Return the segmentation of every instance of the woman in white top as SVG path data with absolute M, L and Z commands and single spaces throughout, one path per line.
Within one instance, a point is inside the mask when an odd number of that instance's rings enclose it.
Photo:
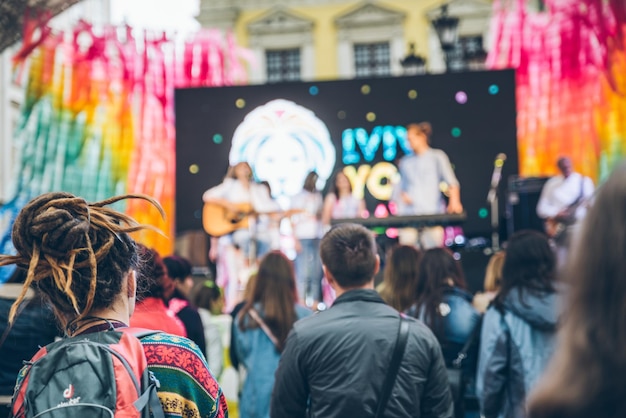
M 348 177 L 343 171 L 339 171 L 335 176 L 329 192 L 325 198 L 322 216 L 322 221 L 325 227 L 329 227 L 332 219 L 353 218 L 362 217 L 366 210 L 365 201 L 354 196 L 352 192 L 352 186 Z
M 298 294 L 301 304 L 316 308 L 321 298 L 321 283 L 323 275 L 321 261 L 319 255 L 319 247 L 322 230 L 321 217 L 323 205 L 323 198 L 316 185 L 319 178 L 317 172 L 313 171 L 306 176 L 302 191 L 292 198 L 291 207 L 296 212 L 291 218 L 293 227 L 296 255 L 295 261 L 296 279 Z
M 254 219 L 250 217 L 247 225 L 219 237 L 212 237 L 209 256 L 211 260 L 217 263 L 217 284 L 225 290 L 226 311 L 230 309 L 240 300 L 240 291 L 244 286 L 248 276 L 249 262 L 257 259 L 257 246 L 250 247 L 253 242 L 255 227 Z M 278 205 L 271 197 L 267 188 L 260 184 L 254 182 L 252 170 L 247 162 L 240 162 L 229 168 L 226 177 L 222 183 L 206 191 L 203 195 L 204 203 L 212 203 L 221 206 L 231 213 L 242 213 L 243 218 L 251 212 L 261 213 L 274 212 L 279 209 Z

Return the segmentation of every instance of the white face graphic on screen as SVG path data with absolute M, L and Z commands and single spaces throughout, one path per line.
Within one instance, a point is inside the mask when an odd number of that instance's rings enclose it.
M 287 100 L 277 99 L 256 108 L 249 113 L 235 131 L 230 152 L 229 159 L 231 166 L 241 161 L 249 162 L 257 180 L 265 180 L 269 182 L 274 197 L 290 197 L 301 191 L 306 177 L 310 171 L 314 170 L 319 174 L 318 188 L 322 188 L 333 170 L 336 157 L 336 152 L 326 125 L 310 110 Z
M 292 196 L 298 193 L 302 188 L 305 179 L 308 173 L 312 168 L 307 160 L 305 148 L 296 140 L 283 133 L 271 137 L 264 141 L 251 164 L 254 168 L 254 172 L 257 178 L 268 181 L 275 196 Z

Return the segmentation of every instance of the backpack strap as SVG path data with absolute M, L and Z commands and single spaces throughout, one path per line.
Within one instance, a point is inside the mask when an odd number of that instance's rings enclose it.
M 141 396 L 134 402 L 134 406 L 138 411 L 142 411 L 142 418 L 166 418 L 156 389 L 160 387 L 160 383 L 147 366 L 141 377 L 141 385 L 143 392 Z M 132 327 L 120 328 L 121 331 L 134 336 L 141 341 L 141 339 L 155 334 L 163 333 L 163 331 Z
M 166 418 L 157 392 L 157 387 L 159 387 L 158 379 L 146 368 L 142 377 L 142 387 L 146 388 L 140 397 L 133 404 L 138 411 L 142 411 L 142 416 L 145 418 Z
M 274 335 L 269 327 L 254 308 L 250 308 L 248 312 L 251 317 L 257 322 L 263 331 L 271 341 L 279 352 L 281 353 L 280 344 L 276 336 Z

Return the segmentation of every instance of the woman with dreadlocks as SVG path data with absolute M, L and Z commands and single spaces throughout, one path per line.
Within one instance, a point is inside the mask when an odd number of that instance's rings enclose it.
M 140 195 L 124 195 L 91 204 L 69 193 L 55 192 L 41 195 L 27 204 L 16 218 L 12 236 L 17 255 L 0 255 L 0 266 L 14 264 L 28 271 L 21 293 L 12 307 L 8 322 L 14 322 L 17 309 L 32 283 L 40 290 L 44 299 L 52 308 L 56 318 L 68 337 L 127 327 L 135 307 L 137 288 L 143 284 L 136 272 L 141 270 L 141 261 L 138 255 L 138 246 L 128 234 L 151 227 L 138 224 L 134 219 L 106 206 L 128 198 L 139 198 L 148 201 L 162 212 L 160 205 L 154 199 Z M 227 417 L 227 407 L 221 389 L 209 371 L 203 356 L 195 344 L 185 338 L 158 332 L 140 339 L 149 369 L 159 382 L 158 393 L 166 417 L 194 416 L 203 417 Z

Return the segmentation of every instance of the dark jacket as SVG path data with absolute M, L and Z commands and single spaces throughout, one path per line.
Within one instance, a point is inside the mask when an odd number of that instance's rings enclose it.
M 310 417 L 374 417 L 382 386 L 396 341 L 399 322 L 399 313 L 385 303 L 374 290 L 360 289 L 349 291 L 341 295 L 328 310 L 296 322 L 289 336 L 278 367 L 271 405 L 271 418 L 297 418 L 307 416 L 307 406 L 310 402 Z M 387 405 L 385 417 L 433 417 L 442 418 L 453 417 L 453 408 L 445 366 L 438 342 L 430 330 L 420 322 L 410 318 L 409 335 L 406 348 L 391 396 Z
M 206 344 L 203 324 L 199 314 L 196 308 L 190 304 L 186 297 L 180 292 L 176 290 L 173 295 L 172 300 L 169 301 L 169 306 L 184 325 L 188 338 L 196 343 L 202 352 L 202 353 L 206 353 Z
M 449 287 L 444 292 L 442 300 L 438 307 L 439 317 L 435 319 L 432 330 L 435 334 L 441 346 L 446 367 L 453 368 L 453 364 L 467 343 L 471 342 L 462 361 L 463 373 L 462 377 L 463 381 L 455 403 L 455 417 L 461 417 L 465 416 L 467 398 L 475 399 L 475 381 L 476 369 L 480 339 L 480 330 L 481 316 L 472 305 L 472 294 L 458 287 Z M 412 316 L 424 321 L 424 310 L 418 314 L 415 304 L 408 312 Z
M 451 287 L 444 291 L 443 300 L 439 307 L 441 316 L 440 329 L 432 330 L 436 334 L 441 345 L 446 366 L 450 367 L 467 341 L 472 335 L 475 328 L 480 325 L 481 315 L 472 305 L 472 295 L 461 288 Z M 478 344 L 478 337 L 476 342 L 470 351 L 470 361 L 464 361 L 465 365 L 474 364 L 474 368 L 467 369 L 467 372 L 475 373 L 476 351 Z M 418 312 L 414 304 L 407 312 L 408 315 L 415 317 L 423 321 L 425 319 L 423 312 Z
M 505 299 L 501 310 L 492 305 L 484 315 L 481 336 L 481 344 L 477 376 L 477 393 L 481 406 L 481 411 L 486 418 L 522 418 L 526 416 L 524 405 L 527 396 L 543 372 L 555 348 L 555 334 L 558 314 L 557 293 L 534 294 L 527 291 L 522 293 L 517 289 L 512 289 Z
M 31 295 L 28 300 L 23 302 L 23 307 L 16 318 L 12 328 L 8 333 L 4 342 L 0 347 L 0 395 L 13 395 L 17 375 L 23 365 L 23 361 L 29 360 L 38 350 L 40 346 L 44 346 L 54 341 L 55 337 L 62 335 L 57 327 L 51 310 L 44 306 L 40 299 Z M 10 309 L 22 288 L 22 284 L 5 284 L 0 286 L 0 335 L 5 334 Z

